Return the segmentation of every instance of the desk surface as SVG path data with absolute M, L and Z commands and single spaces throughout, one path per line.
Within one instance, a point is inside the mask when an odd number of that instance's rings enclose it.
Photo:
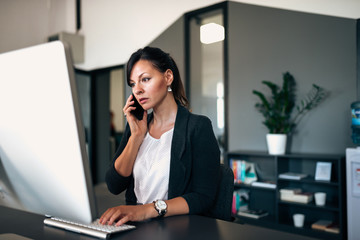
M 228 222 L 200 216 L 192 215 L 185 215 L 183 216 L 169 217 L 157 220 L 152 220 L 147 222 L 137 223 L 137 229 L 131 231 L 119 233 L 111 237 L 111 239 L 130 240 L 144 239 L 165 240 L 170 240 L 185 239 L 190 240 L 195 239 L 218 240 L 259 239 L 267 239 L 286 240 L 290 239 L 295 240 L 309 240 L 314 239 L 297 235 L 259 227 Z M 77 239 L 85 240 L 94 238 L 43 225 L 44 216 L 8 208 L 0 206 L 0 234 L 13 233 L 32 239 L 66 239 L 68 240 Z

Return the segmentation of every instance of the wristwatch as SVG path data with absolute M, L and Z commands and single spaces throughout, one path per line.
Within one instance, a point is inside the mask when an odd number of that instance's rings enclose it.
M 154 207 L 157 212 L 158 212 L 159 216 L 159 217 L 163 217 L 166 214 L 167 210 L 167 205 L 165 201 L 161 200 L 157 200 L 152 203 L 154 203 Z

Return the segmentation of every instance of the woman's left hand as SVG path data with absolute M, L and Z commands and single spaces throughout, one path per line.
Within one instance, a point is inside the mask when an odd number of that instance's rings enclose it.
M 108 209 L 100 218 L 100 223 L 102 224 L 106 224 L 111 225 L 115 223 L 117 223 L 114 225 L 118 226 L 123 224 L 129 221 L 143 221 L 157 216 L 157 212 L 154 208 L 153 204 L 147 204 L 143 205 L 123 205 L 111 208 Z

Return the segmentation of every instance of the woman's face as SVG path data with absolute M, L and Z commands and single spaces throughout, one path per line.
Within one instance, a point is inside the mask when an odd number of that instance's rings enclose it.
M 166 98 L 167 94 L 167 89 L 170 85 L 172 81 L 173 77 L 171 70 L 168 70 L 164 73 L 160 72 L 154 67 L 150 61 L 144 60 L 139 60 L 133 67 L 130 76 L 130 80 L 129 82 L 133 92 L 141 106 L 146 110 L 156 107 L 159 104 Z

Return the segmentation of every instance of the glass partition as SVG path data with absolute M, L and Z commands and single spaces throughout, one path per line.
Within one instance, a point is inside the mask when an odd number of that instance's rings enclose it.
M 217 138 L 222 151 L 226 148 L 224 139 L 225 131 L 225 125 L 224 76 L 224 44 L 225 34 L 223 9 L 221 8 L 196 14 L 191 16 L 188 22 L 189 40 L 189 54 L 188 75 L 189 79 L 188 84 L 188 95 L 190 102 L 192 112 L 208 116 L 212 121 L 214 132 Z

